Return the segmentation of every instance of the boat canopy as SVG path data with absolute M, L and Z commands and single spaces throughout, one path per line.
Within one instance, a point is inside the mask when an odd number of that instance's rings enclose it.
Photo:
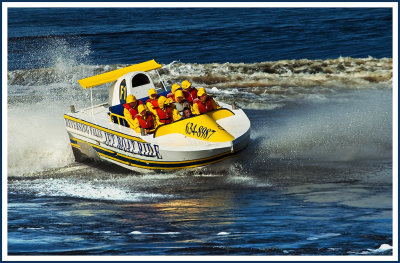
M 80 85 L 85 89 L 90 88 L 104 84 L 112 82 L 117 80 L 122 76 L 130 72 L 139 71 L 144 71 L 144 72 L 153 70 L 163 67 L 159 64 L 153 59 L 142 63 L 136 64 L 123 68 L 115 70 L 98 75 L 79 80 Z

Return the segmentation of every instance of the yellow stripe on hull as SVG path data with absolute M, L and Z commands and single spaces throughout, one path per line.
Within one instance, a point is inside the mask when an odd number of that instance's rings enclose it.
M 185 166 L 175 167 L 160 167 L 144 166 L 127 162 L 125 162 L 116 158 L 111 157 L 101 153 L 98 154 L 104 157 L 120 163 L 131 166 L 145 169 L 164 170 L 172 170 L 181 169 L 194 168 L 198 167 L 205 166 L 219 162 L 225 160 L 234 156 L 236 154 L 229 155 L 217 160 L 214 160 L 209 162 L 198 164 Z
M 117 159 L 110 156 L 104 155 L 106 154 L 99 153 L 98 154 L 102 156 L 113 160 L 124 164 L 129 165 L 129 162 L 125 162 Z
M 73 147 L 78 148 L 80 148 L 80 146 L 74 143 L 70 143 Z

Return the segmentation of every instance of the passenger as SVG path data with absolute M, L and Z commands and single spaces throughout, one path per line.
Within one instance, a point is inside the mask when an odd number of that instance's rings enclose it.
M 155 114 L 153 109 L 154 107 L 158 107 L 158 96 L 157 91 L 153 88 L 149 90 L 148 95 L 149 93 L 149 98 L 146 102 L 147 109 L 154 114 Z
M 175 92 L 181 88 L 178 84 L 174 83 L 176 84 L 173 84 L 171 88 L 171 92 L 167 94 L 167 98 L 171 98 L 174 102 L 175 100 Z
M 181 85 L 185 96 L 185 98 L 189 103 L 193 104 L 193 102 L 198 96 L 197 97 L 197 92 L 198 92 L 196 88 L 192 87 L 190 82 L 188 80 L 184 80 Z
M 140 100 L 138 101 L 134 95 L 131 94 L 127 96 L 125 105 L 124 103 L 123 105 L 124 109 L 123 112 L 124 116 L 127 121 L 129 125 L 133 130 L 134 127 L 134 121 L 135 117 L 138 113 L 137 107 L 139 106 L 137 105 L 144 104 Z
M 173 120 L 176 121 L 182 118 L 181 117 L 181 116 L 178 110 L 176 109 L 173 101 L 172 98 L 167 98 L 165 102 L 164 101 L 164 105 L 166 105 L 172 108 L 173 116 Z
M 213 98 L 206 93 L 205 89 L 201 87 L 198 92 L 198 100 L 196 100 L 193 104 L 193 113 L 196 115 L 202 114 L 208 112 L 221 108 L 214 100 Z
M 194 115 L 189 107 L 185 107 L 183 110 L 183 114 L 181 119 L 184 119 L 192 117 L 196 116 Z
M 185 98 L 182 90 L 177 90 L 175 94 L 176 102 L 173 104 L 176 109 L 177 109 L 181 116 L 182 114 L 183 116 L 183 112 L 184 108 L 188 108 L 191 109 L 191 105 L 190 104 Z
M 167 124 L 171 123 L 180 119 L 181 117 L 176 109 L 175 109 L 168 103 L 173 100 L 169 98 L 167 102 L 167 98 L 163 96 L 160 96 L 158 100 L 158 107 L 153 108 L 156 114 L 156 119 L 157 125 Z
M 137 133 L 141 133 L 141 128 L 143 128 L 147 134 L 153 133 L 156 127 L 155 120 L 155 119 L 152 113 L 146 109 L 144 105 L 140 104 L 138 107 L 138 113 L 135 117 L 134 122 L 134 129 Z

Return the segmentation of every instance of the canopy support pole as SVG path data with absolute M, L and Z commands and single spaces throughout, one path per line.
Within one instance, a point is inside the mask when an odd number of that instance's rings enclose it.
M 91 100 L 92 112 L 93 119 L 95 119 L 94 117 L 94 113 L 93 98 L 93 94 L 92 90 L 94 89 L 90 89 Z
M 163 87 L 164 91 L 167 91 L 166 84 L 165 86 L 164 80 L 159 73 L 157 69 L 154 71 L 156 71 L 160 80 Z

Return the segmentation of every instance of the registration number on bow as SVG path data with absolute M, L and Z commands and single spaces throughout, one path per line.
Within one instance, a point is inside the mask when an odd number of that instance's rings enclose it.
M 194 135 L 200 138 L 207 140 L 213 135 L 216 131 L 200 125 L 199 127 L 197 124 L 195 124 L 190 122 L 188 123 L 187 123 L 185 132 L 189 135 Z

